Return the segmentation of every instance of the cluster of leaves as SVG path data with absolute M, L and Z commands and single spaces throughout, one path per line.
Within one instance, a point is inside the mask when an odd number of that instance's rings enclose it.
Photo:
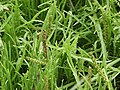
M 119 8 L 119 1 L 115 0 L 33 0 L 1 0 L 0 7 L 0 54 L 0 89 L 5 90 L 15 90 L 13 89 L 22 90 L 77 90 L 119 90 L 120 78 L 119 79 L 120 73 L 120 45 L 120 30 L 119 21 L 120 17 Z

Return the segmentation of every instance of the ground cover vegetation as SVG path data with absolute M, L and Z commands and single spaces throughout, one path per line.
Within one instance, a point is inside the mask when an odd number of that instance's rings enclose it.
M 120 11 L 120 4 L 119 0 L 0 0 L 0 90 L 120 90 Z

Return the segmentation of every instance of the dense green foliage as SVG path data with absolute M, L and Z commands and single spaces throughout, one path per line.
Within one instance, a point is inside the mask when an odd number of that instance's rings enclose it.
M 0 0 L 0 90 L 120 90 L 120 11 L 120 5 L 119 0 Z

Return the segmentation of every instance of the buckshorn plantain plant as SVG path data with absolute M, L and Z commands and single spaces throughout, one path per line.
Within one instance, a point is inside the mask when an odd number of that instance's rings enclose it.
M 120 10 L 120 0 L 0 0 L 0 90 L 120 90 Z

